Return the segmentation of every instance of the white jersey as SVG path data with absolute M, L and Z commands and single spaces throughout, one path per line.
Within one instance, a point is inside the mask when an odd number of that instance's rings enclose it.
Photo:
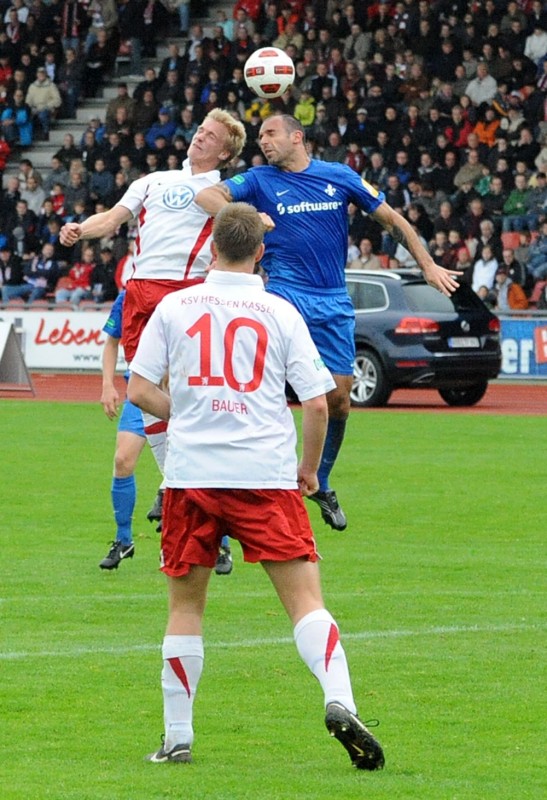
M 186 161 L 182 170 L 161 171 L 136 179 L 128 189 L 117 205 L 127 208 L 138 220 L 138 231 L 133 259 L 133 270 L 129 277 L 133 279 L 162 280 L 185 280 L 205 277 L 205 269 L 212 259 L 210 249 L 213 219 L 194 202 L 195 195 L 203 189 L 220 182 L 220 172 L 215 170 L 193 176 Z
M 172 404 L 165 469 L 165 484 L 172 488 L 258 488 L 297 489 L 296 432 L 292 415 L 285 400 L 285 381 L 289 382 L 302 402 L 334 389 L 334 380 L 322 361 L 299 312 L 286 300 L 266 292 L 260 276 L 211 270 L 203 284 L 169 294 L 157 306 L 142 335 L 131 370 L 154 383 L 159 383 L 168 368 Z

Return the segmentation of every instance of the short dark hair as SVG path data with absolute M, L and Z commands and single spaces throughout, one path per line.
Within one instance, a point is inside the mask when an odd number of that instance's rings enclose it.
M 219 255 L 230 264 L 246 260 L 253 256 L 263 241 L 264 231 L 264 226 L 256 208 L 246 203 L 237 202 L 226 205 L 216 216 L 213 227 L 213 240 Z

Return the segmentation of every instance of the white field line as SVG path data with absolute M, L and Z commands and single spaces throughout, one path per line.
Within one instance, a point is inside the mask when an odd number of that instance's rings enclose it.
M 438 626 L 414 630 L 407 629 L 378 631 L 365 631 L 354 633 L 342 633 L 342 640 L 359 640 L 392 639 L 425 636 L 445 636 L 470 633 L 505 633 L 534 630 L 540 630 L 542 626 L 530 624 L 499 624 L 501 625 L 467 626 Z M 42 651 L 0 651 L 0 661 L 42 658 L 78 658 L 97 654 L 118 655 L 160 651 L 160 643 L 154 644 L 103 647 L 97 646 L 66 647 L 62 649 Z M 235 640 L 227 642 L 213 641 L 205 642 L 207 650 L 250 648 L 269 646 L 292 645 L 294 641 L 292 637 L 261 638 Z

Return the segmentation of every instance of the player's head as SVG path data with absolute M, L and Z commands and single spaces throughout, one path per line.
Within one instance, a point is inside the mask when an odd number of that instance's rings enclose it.
M 281 114 L 271 116 L 264 120 L 259 131 L 258 142 L 263 153 L 269 164 L 281 167 L 287 167 L 296 158 L 307 157 L 305 145 L 305 133 L 303 127 L 299 121 L 290 115 Z
M 264 249 L 263 240 L 264 226 L 257 210 L 251 205 L 239 202 L 227 204 L 216 216 L 213 227 L 213 252 L 217 260 L 217 268 L 230 267 L 240 267 L 247 271 L 253 271 L 254 265 L 262 256 Z
M 193 167 L 197 166 L 208 170 L 224 166 L 232 159 L 240 154 L 245 144 L 246 136 L 243 124 L 226 111 L 216 108 L 208 113 L 194 135 L 188 150 L 188 156 Z

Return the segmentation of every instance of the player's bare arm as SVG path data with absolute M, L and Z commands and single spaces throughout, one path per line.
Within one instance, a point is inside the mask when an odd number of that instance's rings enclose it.
M 226 205 L 233 200 L 230 190 L 224 182 L 222 182 L 211 187 L 206 188 L 197 194 L 195 200 L 196 204 L 212 216 L 214 216 Z M 269 215 L 259 211 L 259 215 L 263 223 L 266 232 L 273 230 L 275 224 Z
M 119 394 L 115 386 L 115 373 L 118 355 L 119 343 L 119 339 L 108 336 L 103 349 L 102 374 L 102 392 L 100 400 L 105 413 L 109 419 L 114 419 L 117 415 L 118 408 L 120 404 L 120 399 Z
M 110 210 L 93 215 L 81 223 L 67 223 L 61 228 L 60 235 L 60 240 L 63 245 L 68 246 L 74 245 L 79 239 L 91 239 L 104 237 L 113 235 L 120 226 L 132 218 L 132 214 L 130 210 L 121 205 L 117 205 Z
M 142 376 L 132 371 L 129 381 L 128 388 L 128 397 L 131 402 L 142 410 L 166 421 L 170 419 L 170 396 L 158 386 Z
M 224 182 L 220 183 L 202 190 L 195 196 L 195 203 L 212 216 L 214 216 L 226 205 L 232 201 L 232 196 L 230 191 Z
M 404 247 L 414 256 L 428 283 L 447 296 L 453 293 L 458 287 L 456 276 L 462 274 L 460 270 L 446 270 L 435 263 L 432 257 L 424 247 L 415 231 L 405 218 L 386 203 L 382 203 L 372 215 L 392 237 L 396 242 Z
M 302 495 L 307 496 L 315 493 L 319 487 L 317 472 L 320 463 L 326 434 L 328 418 L 328 408 L 325 394 L 302 402 L 302 456 L 298 467 L 297 476 L 299 488 Z

